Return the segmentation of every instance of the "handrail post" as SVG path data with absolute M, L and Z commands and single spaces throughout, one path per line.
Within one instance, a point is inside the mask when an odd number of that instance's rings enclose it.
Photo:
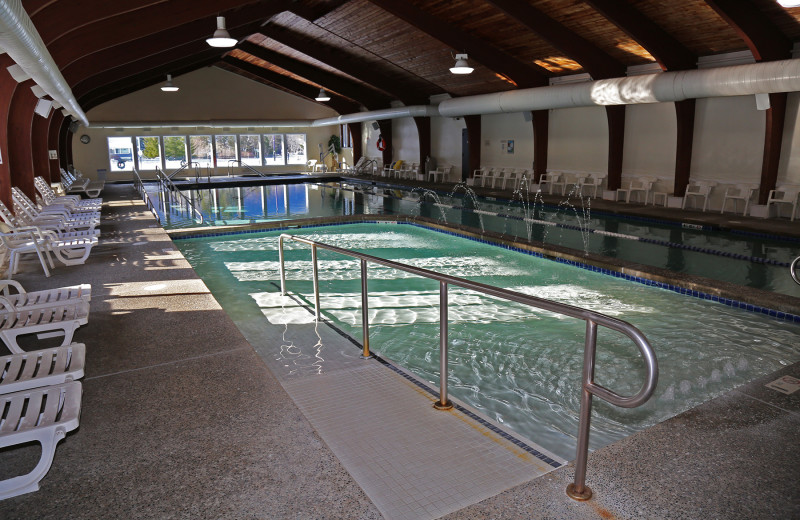
M 590 426 L 592 403 L 592 393 L 588 390 L 594 379 L 594 375 L 597 329 L 597 324 L 590 320 L 586 320 L 586 331 L 583 374 L 581 390 L 580 422 L 579 424 L 575 465 L 575 473 L 574 482 L 568 485 L 566 491 L 567 495 L 576 500 L 583 501 L 589 500 L 592 495 L 592 491 L 585 483 L 587 461 L 588 457 Z
M 446 282 L 440 280 L 440 396 L 439 401 L 434 403 L 434 408 L 441 410 L 449 410 L 454 407 L 448 398 L 447 382 L 448 376 L 448 286 Z
M 795 258 L 791 264 L 790 267 L 790 274 L 793 280 L 798 284 L 800 284 L 800 277 L 798 277 L 797 270 L 799 264 L 800 266 L 800 256 L 796 258 Z
M 312 253 L 313 285 L 315 304 L 315 319 L 318 323 L 320 319 L 320 305 L 319 288 L 318 269 L 317 248 L 315 244 L 312 244 Z
M 286 279 L 285 275 L 284 254 L 284 237 L 280 235 L 279 240 L 279 245 L 278 249 L 279 257 L 279 268 L 281 287 L 281 295 L 284 296 L 286 295 Z
M 361 266 L 362 316 L 363 344 L 363 351 L 361 357 L 364 359 L 372 358 L 369 345 L 369 329 L 368 306 L 367 272 L 367 262 L 364 258 L 360 260 Z

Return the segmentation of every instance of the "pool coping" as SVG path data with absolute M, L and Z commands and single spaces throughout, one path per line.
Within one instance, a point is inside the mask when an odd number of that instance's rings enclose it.
M 457 224 L 444 223 L 428 217 L 404 215 L 350 215 L 344 216 L 307 218 L 248 224 L 167 230 L 168 235 L 174 240 L 226 236 L 274 231 L 356 223 L 393 222 L 416 225 L 437 231 L 444 232 L 585 269 L 703 299 L 765 315 L 781 320 L 800 323 L 800 298 L 683 273 L 591 253 L 584 253 L 571 248 L 515 237 L 511 238 L 493 231 L 478 232 L 475 228 Z

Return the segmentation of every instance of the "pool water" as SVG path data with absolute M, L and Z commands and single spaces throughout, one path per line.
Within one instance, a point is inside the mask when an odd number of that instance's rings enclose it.
M 460 188 L 450 197 L 423 190 L 402 191 L 366 185 L 336 183 L 332 185 L 302 184 L 224 188 L 212 190 L 189 190 L 185 192 L 201 209 L 208 225 L 239 224 L 324 216 L 359 214 L 421 215 L 447 222 L 562 246 L 674 271 L 765 290 L 800 297 L 800 287 L 790 278 L 788 265 L 800 252 L 800 241 L 685 228 L 675 225 L 602 215 L 591 209 L 591 200 L 572 198 L 557 206 L 544 205 L 539 194 L 516 194 L 514 203 L 475 199 Z M 185 207 L 171 205 L 159 193 L 152 193 L 151 198 L 166 229 L 196 226 Z
M 291 233 L 345 248 L 605 313 L 629 322 L 644 332 L 656 351 L 660 372 L 656 394 L 645 406 L 632 410 L 617 408 L 595 398 L 591 439 L 592 449 L 608 444 L 800 359 L 800 326 L 758 314 L 695 298 L 415 226 L 395 224 L 354 224 L 295 230 Z M 585 322 L 453 287 L 449 290 L 450 393 L 566 460 L 574 457 L 578 419 Z M 305 309 L 280 309 L 277 243 L 280 231 L 220 238 L 199 238 L 175 242 L 235 322 L 286 324 L 306 323 L 313 318 Z M 373 351 L 438 386 L 439 304 L 438 283 L 389 268 L 369 265 L 370 342 Z M 319 254 L 321 306 L 323 315 L 360 342 L 361 332 L 359 261 L 320 249 Z M 600 327 L 598 338 L 596 381 L 625 396 L 637 392 L 645 371 L 636 348 L 624 335 Z M 309 246 L 286 242 L 287 289 L 313 305 Z M 313 369 L 325 372 L 324 361 L 316 360 Z

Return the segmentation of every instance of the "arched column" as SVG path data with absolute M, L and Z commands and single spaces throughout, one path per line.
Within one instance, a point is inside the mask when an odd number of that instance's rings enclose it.
M 392 120 L 379 120 L 377 122 L 379 126 L 381 135 L 386 143 L 386 147 L 382 154 L 382 160 L 384 165 L 389 165 L 392 161 Z
M 348 130 L 350 133 L 353 153 L 353 166 L 355 166 L 363 155 L 363 146 L 361 138 L 362 132 L 362 122 L 356 122 L 354 123 L 347 123 Z
M 34 198 L 34 190 L 33 179 L 34 175 L 32 143 L 32 119 L 35 115 L 33 111 L 38 100 L 30 88 L 34 84 L 34 80 L 29 80 L 19 83 L 11 99 L 8 120 L 8 137 L 9 159 L 13 167 L 10 173 L 10 184 L 19 188 L 30 197 Z
M 10 176 L 10 156 L 8 144 L 8 118 L 11 100 L 17 86 L 16 82 L 7 71 L 7 68 L 15 63 L 6 53 L 0 56 L 0 156 L 3 160 L 0 164 L 0 199 L 6 206 L 11 207 Z
M 48 135 L 51 112 L 46 118 L 34 113 L 32 118 L 31 131 L 32 142 L 31 144 L 33 168 L 34 176 L 41 176 L 48 180 L 50 170 L 48 152 Z
M 623 159 L 624 141 L 625 113 L 625 105 L 605 106 L 607 115 L 609 135 L 608 140 L 608 172 L 607 189 L 613 191 L 621 188 L 621 175 Z
M 424 169 L 427 158 L 431 155 L 432 146 L 431 143 L 431 124 L 430 117 L 413 117 L 418 131 L 419 149 L 419 156 L 420 172 L 424 173 Z
M 675 172 L 674 180 L 673 193 L 675 196 L 682 197 L 685 195 L 685 191 L 690 179 L 694 124 L 696 107 L 696 99 L 689 99 L 680 101 L 674 103 L 676 112 L 677 128 L 677 138 Z
M 540 177 L 547 171 L 549 132 L 549 110 L 538 110 L 532 112 L 533 137 L 534 157 L 534 182 L 538 184 Z
M 464 117 L 466 123 L 469 155 L 469 170 L 462 173 L 462 181 L 466 181 L 474 171 L 481 167 L 481 115 L 470 115 Z

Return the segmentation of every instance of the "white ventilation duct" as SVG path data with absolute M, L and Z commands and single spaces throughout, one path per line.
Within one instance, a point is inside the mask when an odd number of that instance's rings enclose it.
M 679 71 L 594 81 L 583 83 L 534 88 L 444 100 L 438 106 L 440 115 L 449 117 L 479 114 L 490 114 L 576 107 L 637 104 L 680 101 L 688 99 L 790 92 L 800 90 L 800 59 L 785 60 L 710 69 Z
M 5 0 L 0 3 L 0 48 L 6 52 L 48 95 L 63 105 L 68 111 L 76 116 L 84 125 L 88 126 L 88 120 L 71 91 L 22 5 L 21 0 Z
M 407 117 L 423 117 L 438 116 L 439 112 L 435 106 L 429 105 L 414 105 L 373 111 L 361 112 L 329 118 L 314 120 L 311 126 L 314 127 L 379 120 L 397 119 Z
M 96 121 L 90 124 L 88 128 L 206 128 L 306 128 L 312 125 L 312 120 L 193 120 L 189 121 Z

